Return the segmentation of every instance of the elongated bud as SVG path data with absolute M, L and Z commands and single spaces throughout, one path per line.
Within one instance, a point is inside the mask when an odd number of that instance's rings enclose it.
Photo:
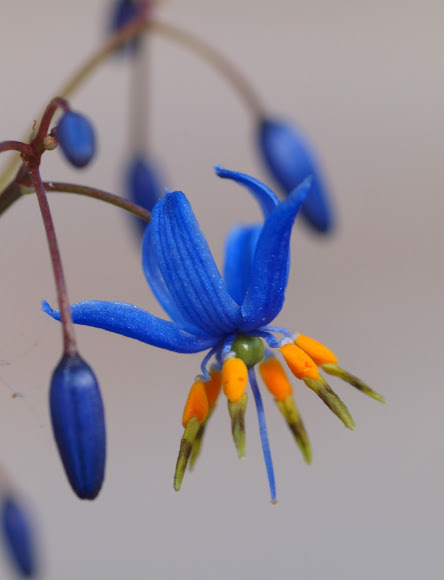
M 301 334 L 294 340 L 295 344 L 303 350 L 318 366 L 326 364 L 337 364 L 337 358 L 333 352 L 321 343 L 310 337 Z
M 238 401 L 232 401 L 228 400 L 228 408 L 231 419 L 232 434 L 239 458 L 244 458 L 246 451 L 245 420 L 245 414 L 247 402 L 247 393 L 244 392 Z
M 124 26 L 128 24 L 136 18 L 138 13 L 138 3 L 133 0 L 116 0 L 112 10 L 109 28 L 111 33 L 119 32 Z M 127 42 L 119 48 L 117 52 L 123 53 L 127 51 L 133 53 L 136 51 L 140 43 L 140 38 L 137 37 L 132 40 Z
M 208 402 L 208 408 L 209 406 L 208 414 L 204 422 L 200 426 L 199 430 L 193 443 L 188 465 L 189 470 L 192 470 L 200 453 L 202 441 L 206 428 L 208 422 L 214 410 L 215 405 L 221 389 L 221 373 L 218 369 L 214 368 L 210 371 L 210 380 L 204 382 L 204 387 Z
M 4 539 L 13 563 L 19 575 L 23 577 L 31 578 L 36 576 L 37 572 L 37 565 L 35 547 L 35 543 L 31 523 L 27 515 L 15 498 L 11 496 L 7 496 L 2 499 L 1 514 L 2 527 Z
M 106 451 L 106 440 L 104 410 L 101 396 L 97 380 L 91 368 L 77 353 L 73 355 L 64 355 L 53 373 L 50 390 L 50 407 L 54 436 L 62 459 L 66 474 L 75 493 L 82 499 L 94 499 L 100 491 L 104 478 Z
M 163 190 L 160 184 L 156 169 L 142 154 L 134 157 L 129 166 L 126 177 L 129 199 L 147 210 L 151 212 L 157 202 L 163 194 Z M 145 230 L 147 222 L 139 218 L 133 216 L 141 233 Z
M 185 406 L 182 419 L 182 423 L 185 430 L 181 440 L 179 453 L 176 465 L 173 486 L 176 491 L 180 490 L 181 485 L 194 444 L 208 416 L 209 408 L 208 401 L 203 381 L 199 379 L 194 382 L 190 390 Z
M 303 423 L 296 405 L 292 396 L 292 387 L 280 362 L 275 358 L 271 356 L 265 359 L 259 366 L 260 373 L 265 384 L 268 389 L 275 398 L 275 402 L 293 434 L 306 462 L 311 464 L 312 454 L 310 443 Z
M 259 148 L 268 169 L 287 195 L 296 187 L 302 183 L 307 177 L 312 176 L 313 180 L 309 193 L 301 208 L 301 213 L 312 228 L 320 233 L 328 233 L 332 228 L 333 220 L 327 192 L 314 155 L 304 137 L 290 123 L 269 119 L 263 119 L 258 127 L 258 138 Z
M 93 127 L 90 121 L 82 114 L 72 111 L 68 111 L 62 117 L 56 129 L 56 134 L 57 140 L 65 156 L 70 163 L 78 168 L 82 168 L 89 164 L 94 156 L 96 148 L 96 141 Z
M 239 358 L 227 358 L 223 364 L 222 371 L 222 386 L 225 394 L 230 402 L 238 402 L 242 396 L 246 388 L 248 377 L 248 370 L 244 361 Z

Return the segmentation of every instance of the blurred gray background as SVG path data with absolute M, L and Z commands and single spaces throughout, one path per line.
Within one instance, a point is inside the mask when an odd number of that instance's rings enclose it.
M 334 197 L 339 227 L 330 239 L 315 238 L 299 222 L 292 238 L 292 269 L 285 307 L 277 322 L 322 340 L 338 354 L 341 365 L 360 376 L 389 399 L 385 407 L 333 379 L 331 384 L 350 407 L 358 427 L 351 433 L 299 381 L 294 390 L 313 444 L 314 462 L 307 468 L 270 396 L 263 392 L 278 486 L 278 506 L 271 506 L 252 399 L 247 417 L 247 459 L 238 462 L 222 397 L 208 430 L 196 472 L 186 475 L 180 494 L 172 490 L 172 477 L 182 430 L 181 413 L 191 383 L 199 368 L 201 355 L 177 355 L 94 329 L 78 328 L 79 348 L 99 377 L 106 408 L 109 442 L 107 477 L 100 497 L 91 504 L 76 499 L 68 486 L 52 437 L 47 404 L 48 381 L 61 351 L 60 326 L 39 312 L 41 298 L 55 305 L 55 288 L 36 200 L 30 195 L 2 216 L 0 232 L 0 459 L 32 508 L 40 533 L 44 577 L 49 580 L 138 579 L 292 578 L 346 580 L 442 578 L 443 451 L 443 280 L 442 261 L 444 93 L 442 28 L 444 7 L 441 1 L 334 1 L 243 0 L 219 2 L 171 0 L 159 9 L 159 17 L 205 38 L 234 62 L 258 90 L 271 113 L 295 120 L 316 146 Z M 254 174 L 271 183 L 255 152 L 253 121 L 230 87 L 201 60 L 165 40 L 156 37 L 151 44 L 150 133 L 152 151 L 164 169 L 168 186 L 185 190 L 220 265 L 225 232 L 232 222 L 259 218 L 255 204 L 242 190 L 213 176 L 213 163 Z M 100 44 L 108 2 L 40 2 L 2 2 L 0 7 L 1 139 L 18 139 L 68 75 Z M 139 255 L 123 212 L 91 200 L 52 194 L 51 199 L 72 301 L 94 298 L 128 301 L 161 315 L 144 280 Z M 128 147 L 128 85 L 130 77 L 126 58 L 107 62 L 71 101 L 95 121 L 101 152 L 90 169 L 74 172 L 57 151 L 44 157 L 42 177 L 89 184 L 120 193 Z M 0 559 L 0 576 L 7 578 L 9 567 Z

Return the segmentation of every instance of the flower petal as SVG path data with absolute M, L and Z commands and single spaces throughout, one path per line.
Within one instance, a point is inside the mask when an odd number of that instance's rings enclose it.
M 282 202 L 266 220 L 257 243 L 252 270 L 251 283 L 242 306 L 243 320 L 241 330 L 253 330 L 269 323 L 275 318 L 281 309 L 284 302 L 284 295 L 288 277 L 289 255 L 289 244 L 293 222 L 308 192 L 311 180 L 307 179 Z
M 268 216 L 279 203 L 279 200 L 273 191 L 266 185 L 260 181 L 246 174 L 225 169 L 218 165 L 214 167 L 216 173 L 219 177 L 233 180 L 246 187 L 255 198 L 260 206 L 265 218 Z
M 225 256 L 224 277 L 229 293 L 237 303 L 241 305 L 244 299 L 250 283 L 252 264 L 257 241 L 262 228 L 262 224 L 248 226 L 238 225 L 233 227 L 226 238 L 225 251 Z
M 313 179 L 312 187 L 301 209 L 301 213 L 309 224 L 320 233 L 325 233 L 332 230 L 333 224 L 333 217 L 326 188 L 314 154 L 303 135 L 289 123 L 270 119 L 262 120 L 258 128 L 258 141 L 260 150 L 269 170 L 287 195 L 306 178 L 311 175 Z
M 172 322 L 163 320 L 133 305 L 119 302 L 97 301 L 84 301 L 71 306 L 72 319 L 75 323 L 99 328 L 139 340 L 148 344 L 176 352 L 188 353 L 199 352 L 213 347 L 218 341 L 213 337 L 198 337 L 183 332 Z M 60 321 L 60 311 L 51 309 L 47 301 L 42 301 L 42 310 L 55 319 Z
M 215 263 L 204 236 L 194 215 L 190 205 L 184 194 L 180 192 L 169 192 L 156 205 L 153 211 L 151 226 L 154 250 L 159 269 L 175 303 L 182 314 L 196 326 L 214 336 L 219 336 L 236 329 L 241 319 L 240 307 L 230 296 Z
M 192 334 L 202 334 L 202 331 L 193 325 L 186 316 L 182 316 L 182 314 L 176 305 L 167 287 L 157 264 L 152 241 L 152 231 L 151 224 L 147 224 L 142 244 L 142 266 L 147 281 L 154 295 L 164 310 L 176 324 L 180 328 Z

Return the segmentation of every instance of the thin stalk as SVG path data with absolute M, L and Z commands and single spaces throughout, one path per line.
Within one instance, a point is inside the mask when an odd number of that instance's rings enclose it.
M 90 187 L 73 184 L 57 182 L 44 182 L 43 185 L 46 192 L 72 193 L 85 196 L 103 201 L 123 209 L 127 211 L 149 223 L 151 219 L 151 213 L 140 206 L 117 195 Z
M 29 165 L 28 169 L 36 192 L 47 237 L 57 292 L 62 324 L 64 354 L 70 356 L 76 353 L 77 349 L 66 284 L 58 245 L 54 226 L 46 194 L 40 175 L 38 167 Z
M 62 108 L 65 112 L 70 110 L 69 104 L 64 98 L 58 97 L 54 97 L 50 102 L 46 108 L 43 114 L 36 137 L 33 141 L 42 142 L 48 132 L 50 124 L 55 113 L 58 108 Z
M 7 141 L 0 142 L 0 153 L 8 151 L 17 151 L 22 154 L 29 155 L 33 155 L 33 150 L 31 146 L 20 141 L 9 140 Z

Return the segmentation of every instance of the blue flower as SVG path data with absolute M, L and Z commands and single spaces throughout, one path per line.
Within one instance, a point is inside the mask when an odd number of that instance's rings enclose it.
M 267 186 L 250 176 L 216 167 L 216 172 L 220 177 L 234 180 L 248 189 L 260 205 L 264 218 L 264 223 L 250 226 L 238 225 L 227 235 L 224 280 L 215 263 L 207 243 L 185 195 L 180 192 L 169 192 L 154 206 L 150 225 L 146 228 L 142 247 L 143 269 L 151 289 L 171 321 L 159 318 L 133 305 L 120 302 L 91 301 L 81 302 L 71 307 L 74 322 L 108 330 L 172 351 L 186 353 L 208 351 L 201 364 L 202 373 L 193 384 L 184 411 L 182 422 L 185 430 L 180 449 L 173 486 L 178 490 L 190 457 L 191 467 L 198 453 L 203 432 L 222 386 L 228 400 L 234 440 L 240 457 L 245 453 L 244 415 L 247 398 L 245 390 L 249 380 L 257 408 L 259 426 L 272 500 L 276 499 L 275 482 L 262 401 L 255 374 L 255 365 L 259 363 L 264 382 L 273 395 L 307 461 L 312 457 L 305 430 L 292 397 L 292 388 L 270 349 L 279 348 L 293 373 L 302 380 L 352 429 L 354 424 L 347 409 L 319 374 L 318 366 L 326 365 L 327 372 L 346 373 L 336 365 L 334 354 L 314 341 L 302 340 L 301 347 L 294 344 L 302 335 L 291 335 L 288 330 L 270 325 L 283 306 L 289 271 L 289 246 L 293 223 L 310 187 L 310 180 L 305 181 L 281 202 Z M 43 310 L 56 319 L 60 319 L 60 314 L 44 302 Z M 317 362 L 313 361 L 304 349 L 312 350 Z
M 312 185 L 306 199 L 301 208 L 301 214 L 309 225 L 319 233 L 326 233 L 332 230 L 333 224 L 333 217 L 328 192 L 326 188 L 314 154 L 303 135 L 289 123 L 277 120 L 265 119 L 258 126 L 258 142 L 260 151 L 271 174 L 287 195 L 308 176 L 312 176 Z
M 137 1 L 133 0 L 118 0 L 114 2 L 109 25 L 110 32 L 113 33 L 119 32 L 124 27 L 137 19 L 139 12 L 139 5 Z M 134 53 L 138 48 L 140 44 L 140 38 L 138 37 L 122 45 L 117 52 L 125 53 L 127 51 L 130 53 Z

